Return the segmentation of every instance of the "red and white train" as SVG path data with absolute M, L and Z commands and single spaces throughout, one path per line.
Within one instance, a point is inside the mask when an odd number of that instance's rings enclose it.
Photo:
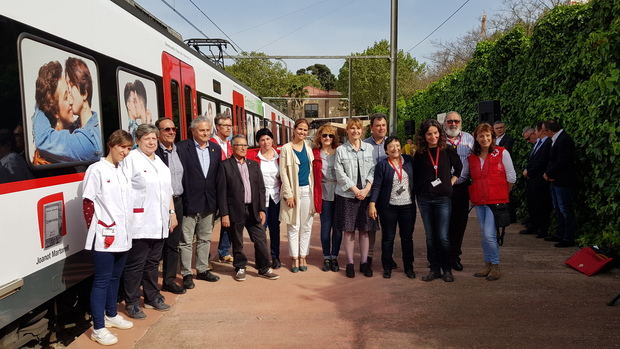
M 19 345 L 23 327 L 46 328 L 50 309 L 58 309 L 58 299 L 80 288 L 75 286 L 92 274 L 89 257 L 83 250 L 87 229 L 81 213 L 81 183 L 86 167 L 105 152 L 105 141 L 110 133 L 119 128 L 130 129 L 139 123 L 153 122 L 159 117 L 171 118 L 179 128 L 178 138 L 187 139 L 189 122 L 199 115 L 213 117 L 218 113 L 231 113 L 235 133 L 247 134 L 250 145 L 254 144 L 253 134 L 261 127 L 270 127 L 279 145 L 285 143 L 291 138 L 292 120 L 197 52 L 185 45 L 173 31 L 131 2 L 123 0 L 57 0 L 51 1 L 22 0 L 0 2 L 0 45 L 4 48 L 0 60 L 0 141 L 0 170 L 0 278 L 0 347 L 11 347 Z

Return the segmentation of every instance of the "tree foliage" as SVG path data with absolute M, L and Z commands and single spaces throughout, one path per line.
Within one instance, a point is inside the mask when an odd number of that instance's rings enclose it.
M 583 5 L 558 6 L 540 18 L 529 35 L 526 27 L 518 25 L 496 40 L 480 42 L 468 64 L 464 68 L 441 79 L 409 99 L 404 118 L 416 119 L 416 124 L 441 112 L 456 110 L 462 113 L 465 130 L 472 130 L 478 121 L 477 104 L 483 100 L 500 100 L 502 108 L 502 118 L 510 127 L 509 133 L 520 140 L 520 130 L 541 120 L 552 118 L 557 119 L 575 140 L 577 149 L 577 177 L 581 179 L 578 185 L 575 206 L 582 243 L 606 246 L 620 250 L 620 169 L 616 163 L 620 158 L 620 36 L 620 2 L 613 0 L 595 0 Z M 517 168 L 522 168 L 530 147 L 524 142 L 516 142 L 513 157 Z M 516 188 L 522 192 L 515 196 L 523 198 L 522 188 Z
M 328 91 L 334 89 L 336 85 L 336 77 L 326 65 L 322 64 L 315 64 L 303 69 L 299 69 L 296 74 L 298 75 L 311 74 L 317 77 L 321 85 L 321 88 Z

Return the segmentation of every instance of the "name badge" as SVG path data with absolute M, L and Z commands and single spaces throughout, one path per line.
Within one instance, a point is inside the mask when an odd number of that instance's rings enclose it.
M 113 228 L 103 228 L 102 231 L 102 236 L 106 237 L 110 236 L 114 237 L 115 235 L 115 229 Z
M 442 183 L 440 179 L 438 178 L 430 183 L 433 185 L 431 186 L 435 187 Z

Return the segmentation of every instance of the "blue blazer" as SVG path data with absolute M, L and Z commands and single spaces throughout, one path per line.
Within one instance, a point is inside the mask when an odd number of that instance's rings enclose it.
M 391 165 L 388 163 L 388 159 L 386 158 L 376 164 L 374 175 L 374 180 L 371 188 L 370 201 L 375 203 L 378 210 L 388 206 L 392 189 L 393 179 L 395 172 Z M 408 155 L 402 155 L 403 159 L 403 168 L 409 178 L 409 189 L 414 209 L 415 211 L 415 196 L 413 174 L 413 158 Z

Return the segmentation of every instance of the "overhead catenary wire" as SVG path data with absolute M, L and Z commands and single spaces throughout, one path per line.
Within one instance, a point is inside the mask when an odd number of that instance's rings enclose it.
M 275 21 L 286 17 L 292 14 L 303 11 L 324 2 L 331 1 L 329 0 L 320 0 L 322 1 L 317 1 L 310 4 L 302 8 L 292 11 L 286 13 L 257 24 L 252 26 L 233 33 L 233 35 L 248 31 L 262 26 L 271 23 Z
M 455 15 L 471 0 L 467 0 L 462 4 L 450 15 L 440 24 L 424 38 L 412 47 L 411 48 L 407 50 L 407 53 L 411 51 L 421 44 L 438 30 Z
M 226 36 L 233 45 L 233 50 L 234 48 L 236 52 L 237 51 L 234 47 L 235 46 L 242 52 L 244 51 L 235 41 L 218 26 L 201 8 L 195 4 L 193 0 L 188 0 L 197 10 L 215 26 L 218 30 Z

